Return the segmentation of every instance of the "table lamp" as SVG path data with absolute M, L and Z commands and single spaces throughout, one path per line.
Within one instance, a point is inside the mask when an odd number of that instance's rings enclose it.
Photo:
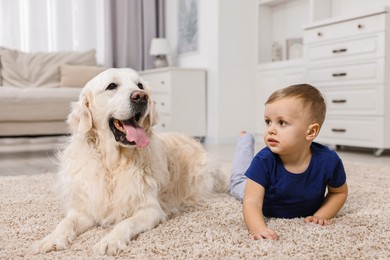
M 149 54 L 153 56 L 155 56 L 154 65 L 157 68 L 166 67 L 169 65 L 167 59 L 166 55 L 170 53 L 170 46 L 168 40 L 165 38 L 153 38 L 151 42 L 151 45 Z

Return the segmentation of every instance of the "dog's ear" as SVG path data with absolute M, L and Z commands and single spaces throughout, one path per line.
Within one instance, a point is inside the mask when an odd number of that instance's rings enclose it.
M 145 122 L 144 125 L 145 130 L 150 131 L 151 131 L 153 126 L 158 122 L 158 116 L 157 112 L 155 108 L 155 101 L 154 103 L 153 99 L 149 98 L 149 112 L 144 121 Z
M 69 124 L 70 128 L 72 134 L 77 133 L 87 133 L 92 127 L 92 115 L 89 106 L 90 106 L 90 102 L 88 97 L 87 96 L 82 94 L 78 102 L 74 102 L 72 105 L 72 111 L 68 117 L 67 123 Z

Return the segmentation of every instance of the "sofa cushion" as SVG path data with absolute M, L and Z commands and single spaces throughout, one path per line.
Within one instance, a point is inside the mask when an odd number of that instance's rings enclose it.
M 61 77 L 60 82 L 60 86 L 63 87 L 82 87 L 86 85 L 86 83 L 103 71 L 106 69 L 104 67 L 96 66 L 78 65 L 62 64 L 60 67 L 60 75 Z
M 47 121 L 60 120 L 65 121 L 71 109 L 71 102 L 77 101 L 82 88 L 26 88 L 6 87 L 0 87 L 1 94 L 0 111 L 0 122 L 15 122 L 22 121 L 26 122 L 41 121 Z
M 2 83 L 2 68 L 1 59 L 1 55 L 0 57 L 0 86 L 4 85 Z
M 91 50 L 82 52 L 71 51 L 51 52 L 44 52 L 28 53 L 1 47 L 0 48 L 0 58 L 2 65 L 3 86 L 26 87 L 60 87 L 60 65 L 65 63 L 69 64 L 84 65 L 96 65 L 95 50 Z
M 21 121 L 15 122 L 0 122 L 0 137 L 31 136 L 59 135 L 68 134 L 70 133 L 68 126 L 64 120 L 60 120 L 56 121 L 47 121 L 25 122 Z M 34 139 L 29 139 L 33 142 Z

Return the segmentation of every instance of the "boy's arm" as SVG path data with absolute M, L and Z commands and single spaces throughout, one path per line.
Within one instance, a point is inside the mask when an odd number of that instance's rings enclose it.
M 330 223 L 329 220 L 330 219 L 336 216 L 336 215 L 343 206 L 347 198 L 348 194 L 348 186 L 345 182 L 341 187 L 335 188 L 328 186 L 328 193 L 325 198 L 324 202 L 322 205 L 313 216 L 306 217 L 305 220 L 306 223 L 311 222 L 322 225 L 327 225 Z
M 243 210 L 244 220 L 246 224 L 248 229 L 253 236 L 254 239 L 270 239 L 275 240 L 280 239 L 278 235 L 275 231 L 271 229 L 266 226 L 262 212 L 262 208 L 263 204 L 265 190 L 264 187 L 259 184 L 248 178 L 247 181 L 243 203 Z

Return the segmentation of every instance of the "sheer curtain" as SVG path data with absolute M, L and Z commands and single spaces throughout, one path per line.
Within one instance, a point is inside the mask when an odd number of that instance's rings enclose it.
M 151 67 L 151 58 L 148 54 L 149 45 L 152 37 L 163 36 L 164 20 L 163 14 L 164 0 L 33 0 L 0 0 L 0 46 L 21 50 L 26 52 L 76 50 L 78 51 L 87 50 L 92 48 L 96 49 L 98 63 L 108 67 L 131 67 L 138 70 L 146 69 Z

